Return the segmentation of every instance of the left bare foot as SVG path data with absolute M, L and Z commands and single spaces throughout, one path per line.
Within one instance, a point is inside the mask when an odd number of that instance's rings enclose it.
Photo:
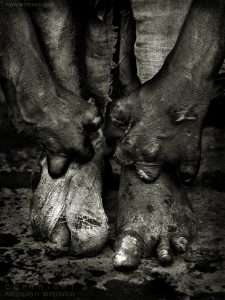
M 115 244 L 114 266 L 117 268 L 133 268 L 137 267 L 142 256 L 146 257 L 152 255 L 155 248 L 159 262 L 163 265 L 167 265 L 173 262 L 173 253 L 184 253 L 187 249 L 196 231 L 196 224 L 191 205 L 182 188 L 173 177 L 168 175 L 164 170 L 158 179 L 154 183 L 150 184 L 144 183 L 136 174 L 135 170 L 131 167 L 127 167 L 122 170 L 119 198 L 119 208 L 118 213 L 117 228 L 119 235 Z

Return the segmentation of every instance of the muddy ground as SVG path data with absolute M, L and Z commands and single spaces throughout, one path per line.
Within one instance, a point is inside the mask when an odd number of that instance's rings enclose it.
M 114 225 L 116 210 L 117 183 L 109 187 L 104 200 L 110 223 L 110 237 L 107 244 L 102 253 L 93 258 L 79 258 L 69 257 L 51 258 L 46 256 L 41 243 L 34 240 L 29 221 L 29 201 L 31 194 L 31 175 L 37 156 L 37 147 L 17 137 L 7 119 L 7 113 L 2 104 L 0 110 L 0 299 L 107 299 L 128 300 L 139 299 L 194 299 L 225 299 L 225 135 L 223 115 L 220 107 L 211 109 L 212 113 L 208 118 L 207 125 L 204 131 L 202 166 L 195 186 L 187 189 L 189 197 L 192 201 L 199 223 L 199 234 L 188 253 L 177 258 L 173 265 L 165 268 L 159 266 L 156 258 L 143 259 L 140 266 L 137 270 L 128 272 L 120 272 L 113 270 L 112 261 L 114 237 Z

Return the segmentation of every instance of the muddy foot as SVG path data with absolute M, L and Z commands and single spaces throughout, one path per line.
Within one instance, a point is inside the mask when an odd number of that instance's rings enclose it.
M 122 171 L 119 198 L 119 206 L 117 224 L 118 236 L 115 245 L 114 266 L 117 268 L 134 268 L 138 266 L 141 257 L 145 257 L 152 256 L 155 251 L 159 262 L 163 265 L 168 265 L 172 263 L 174 259 L 174 254 L 183 253 L 186 251 L 196 231 L 196 224 L 191 205 L 182 188 L 171 175 L 164 171 L 154 183 L 150 184 L 146 184 L 139 179 L 132 168 L 124 168 Z
M 45 242 L 46 253 L 53 255 L 61 255 L 66 253 L 70 253 L 76 255 L 94 255 L 102 248 L 106 241 L 108 234 L 107 218 L 103 209 L 101 196 L 102 190 L 101 172 L 102 166 L 102 156 L 96 154 L 93 160 L 84 165 L 80 165 L 76 163 L 72 163 L 64 176 L 55 180 L 49 176 L 46 159 L 41 160 L 41 176 L 34 193 L 31 203 L 31 207 L 30 214 L 32 227 L 34 232 L 37 237 Z

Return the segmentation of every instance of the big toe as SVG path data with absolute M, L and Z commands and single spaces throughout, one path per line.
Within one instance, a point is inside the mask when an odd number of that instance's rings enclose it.
M 46 243 L 45 247 L 46 253 L 53 256 L 62 255 L 68 252 L 69 248 L 70 241 L 71 237 L 70 236 L 70 231 L 65 221 L 59 221 L 53 230 L 49 242 Z
M 186 252 L 190 243 L 190 241 L 185 237 L 181 235 L 182 236 L 176 236 L 172 237 L 171 242 L 172 247 L 173 247 L 176 252 L 181 254 Z
M 139 235 L 132 233 L 126 233 L 121 235 L 117 241 L 117 244 L 115 253 L 113 261 L 114 267 L 118 269 L 124 269 L 135 268 L 138 266 L 143 250 L 143 241 Z

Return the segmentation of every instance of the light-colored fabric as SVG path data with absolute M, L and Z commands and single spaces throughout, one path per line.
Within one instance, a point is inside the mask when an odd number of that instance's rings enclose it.
M 98 104 L 104 113 L 107 103 L 111 100 L 109 96 L 110 95 L 111 81 L 111 69 L 113 66 L 113 54 L 115 50 L 116 40 L 117 42 L 117 36 L 113 26 L 113 10 L 101 20 L 97 18 L 97 13 L 91 17 L 88 22 L 88 26 L 86 36 L 86 55 L 85 59 L 86 61 L 87 83 L 88 89 L 92 94 L 96 100 Z
M 136 23 L 136 33 L 135 52 L 138 76 L 141 82 L 143 83 L 149 80 L 159 71 L 165 60 L 165 59 L 174 46 L 176 42 L 179 32 L 184 21 L 192 1 L 188 0 L 131 0 L 133 13 Z

